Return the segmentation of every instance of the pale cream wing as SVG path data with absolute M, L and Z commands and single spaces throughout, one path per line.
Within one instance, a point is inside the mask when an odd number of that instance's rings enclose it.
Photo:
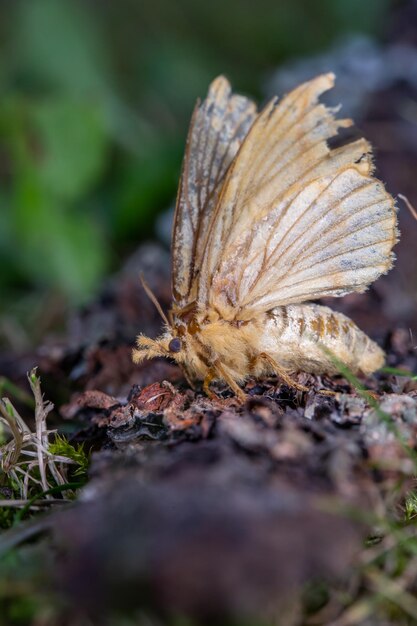
M 199 304 L 217 309 L 227 319 L 249 319 L 258 313 L 284 304 L 297 303 L 327 295 L 340 296 L 353 291 L 362 291 L 382 273 L 392 266 L 392 249 L 397 237 L 394 201 L 381 182 L 372 177 L 371 148 L 364 138 L 333 150 L 326 141 L 336 134 L 339 127 L 351 125 L 350 120 L 336 120 L 334 111 L 317 102 L 320 94 L 332 86 L 334 77 L 328 73 L 298 87 L 279 103 L 272 101 L 257 118 L 230 168 L 217 206 L 212 218 L 199 283 Z
M 232 95 L 230 85 L 224 77 L 218 77 L 210 86 L 206 99 L 196 105 L 189 130 L 174 220 L 172 251 L 172 283 L 174 299 L 179 307 L 183 307 L 196 298 L 195 282 L 200 269 L 202 256 L 208 231 L 208 225 L 227 171 L 241 144 L 256 116 L 256 106 L 251 100 L 239 95 Z

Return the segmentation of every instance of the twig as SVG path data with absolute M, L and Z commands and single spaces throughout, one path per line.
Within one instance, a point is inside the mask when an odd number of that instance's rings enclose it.
M 33 503 L 31 503 L 31 499 L 20 499 L 0 500 L 0 507 L 14 507 L 21 508 L 19 507 L 30 505 L 29 508 L 34 508 L 38 509 L 43 506 L 48 506 L 52 504 L 56 504 L 69 503 L 73 500 L 63 498 L 57 499 L 52 498 L 47 500 L 45 499 L 43 500 L 39 498 Z
M 398 196 L 406 205 L 413 217 L 417 220 L 417 212 L 416 210 L 408 199 L 407 197 L 402 194 L 398 194 Z

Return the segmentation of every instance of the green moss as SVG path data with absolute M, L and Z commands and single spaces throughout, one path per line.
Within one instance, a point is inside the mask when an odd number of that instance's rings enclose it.
M 59 456 L 63 456 L 72 460 L 76 464 L 76 468 L 72 472 L 73 476 L 82 479 L 87 479 L 87 473 L 90 461 L 88 454 L 85 452 L 83 444 L 78 444 L 75 446 L 68 441 L 64 436 L 57 434 L 54 442 L 49 445 L 49 451 L 53 454 Z

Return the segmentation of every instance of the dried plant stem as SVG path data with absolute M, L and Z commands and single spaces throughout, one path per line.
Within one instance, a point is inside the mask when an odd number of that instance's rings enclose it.
M 391 578 L 386 576 L 377 570 L 371 569 L 366 572 L 366 576 L 377 593 L 390 600 L 398 606 L 412 618 L 417 620 L 417 599 L 402 587 L 400 583 Z
M 52 498 L 47 500 L 43 500 L 39 498 L 39 500 L 36 500 L 35 503 L 31 504 L 29 508 L 37 510 L 45 506 L 48 506 L 54 504 L 61 504 L 71 502 L 71 499 L 56 499 Z M 28 505 L 31 501 L 30 499 L 24 498 L 26 499 L 0 500 L 0 507 L 20 508 L 20 507 Z
M 46 420 L 47 416 L 53 408 L 52 403 L 44 401 L 40 386 L 40 380 L 36 374 L 36 367 L 29 373 L 28 378 L 35 400 L 35 412 L 36 434 L 38 444 L 37 448 L 39 468 L 43 490 L 47 491 L 50 486 L 47 480 L 46 473 L 46 466 L 45 451 L 47 451 L 48 445 L 48 438 L 46 424 Z
M 417 220 L 417 211 L 413 206 L 406 196 L 405 196 L 402 194 L 398 194 L 398 196 L 406 205 L 413 217 Z
M 12 437 L 7 442 L 0 446 L 0 468 L 15 492 L 18 487 L 21 499 L 17 500 L 22 503 L 23 511 L 33 507 L 31 497 L 46 499 L 49 502 L 54 502 L 56 488 L 63 495 L 64 501 L 73 496 L 74 485 L 67 482 L 67 465 L 76 465 L 78 462 L 61 454 L 54 454 L 48 437 L 56 431 L 47 429 L 47 417 L 53 408 L 53 404 L 44 401 L 41 389 L 40 380 L 34 367 L 28 374 L 29 383 L 33 394 L 35 413 L 35 432 L 32 432 L 18 412 L 7 398 L 0 400 L 0 423 L 4 424 L 8 434 Z M 15 498 L 6 502 L 18 502 Z
M 13 446 L 9 447 L 10 452 L 2 463 L 2 468 L 5 472 L 17 462 L 22 448 L 23 440 L 23 435 L 17 424 L 16 415 L 17 417 L 17 412 L 8 400 L 7 398 L 3 398 L 0 402 L 0 412 L 11 431 L 13 438 Z

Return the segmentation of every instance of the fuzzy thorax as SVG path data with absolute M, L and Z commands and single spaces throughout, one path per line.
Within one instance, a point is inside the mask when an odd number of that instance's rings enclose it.
M 133 350 L 132 355 L 134 363 L 140 363 L 144 360 L 159 357 L 171 358 L 180 365 L 185 365 L 188 372 L 195 378 L 202 379 L 206 377 L 214 362 L 219 360 L 235 380 L 243 381 L 247 375 L 249 358 L 248 349 L 251 344 L 250 338 L 240 329 L 233 327 L 230 323 L 222 321 L 202 325 L 198 333 L 185 332 L 179 336 L 176 327 L 169 327 L 159 338 L 153 339 L 140 334 L 137 339 L 137 348 Z M 180 349 L 172 350 L 174 340 L 180 342 Z

